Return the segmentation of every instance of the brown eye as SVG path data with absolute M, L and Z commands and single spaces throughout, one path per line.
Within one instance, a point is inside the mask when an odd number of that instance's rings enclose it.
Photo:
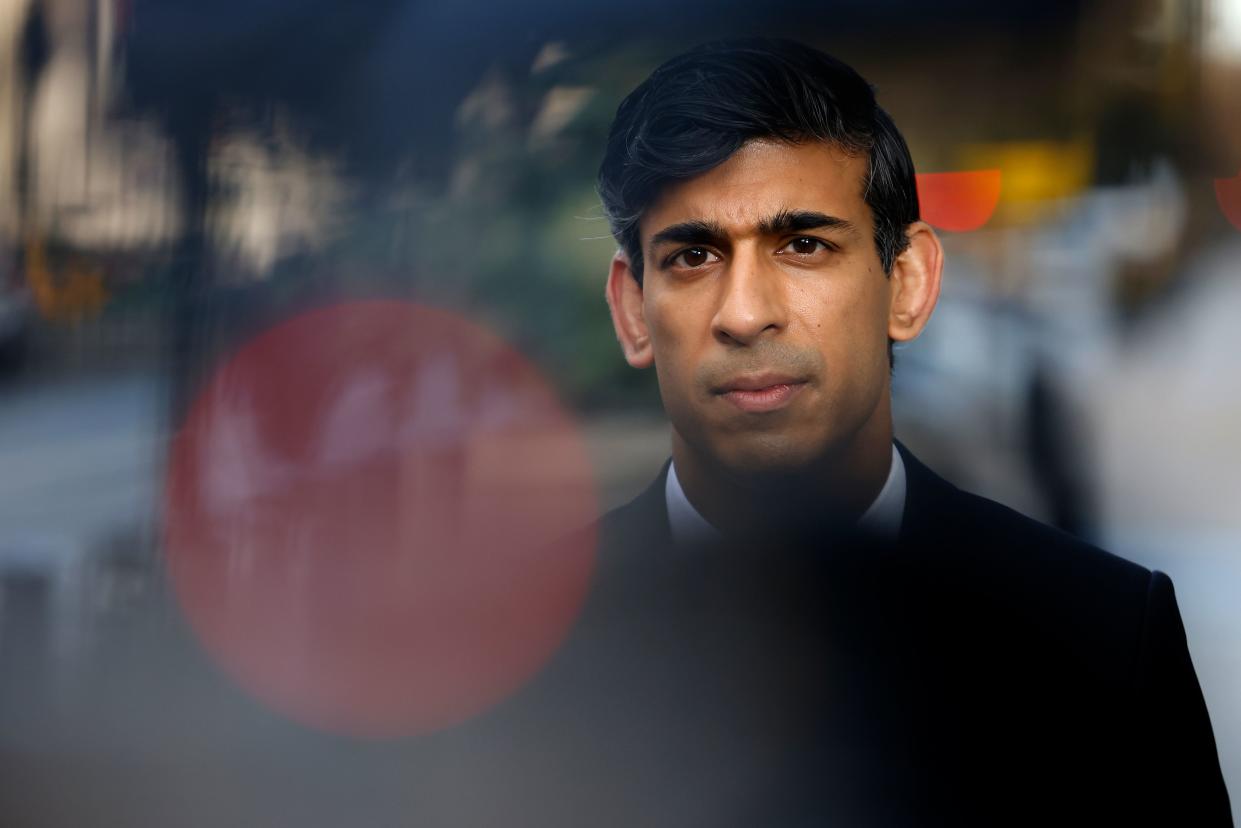
M 805 237 L 794 239 L 789 245 L 791 252 L 800 255 L 812 255 L 818 251 L 820 247 L 826 247 L 823 243 L 816 239 Z
M 674 263 L 678 263 L 685 267 L 695 268 L 704 265 L 710 261 L 711 255 L 705 248 L 696 248 L 688 249 L 682 252 L 674 259 Z

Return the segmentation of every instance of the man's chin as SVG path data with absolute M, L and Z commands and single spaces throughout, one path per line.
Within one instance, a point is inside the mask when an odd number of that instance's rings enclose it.
M 721 447 L 715 454 L 715 464 L 720 471 L 737 481 L 770 485 L 781 479 L 795 480 L 811 472 L 820 456 L 818 452 L 808 451 L 805 444 L 790 440 L 765 438 L 760 440 L 732 441 L 731 445 Z
M 809 434 L 791 430 L 749 431 L 702 429 L 696 432 L 679 429 L 674 424 L 674 446 L 679 443 L 683 451 L 706 473 L 719 475 L 737 484 L 751 484 L 769 489 L 783 480 L 794 482 L 814 473 L 832 453 L 832 441 L 820 433 Z

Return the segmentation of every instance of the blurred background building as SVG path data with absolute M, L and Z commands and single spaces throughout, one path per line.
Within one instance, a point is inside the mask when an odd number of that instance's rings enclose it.
M 300 312 L 354 299 L 400 299 L 453 310 L 510 343 L 547 377 L 584 436 L 601 505 L 614 506 L 641 490 L 669 451 L 653 374 L 633 372 L 622 361 L 601 296 L 612 243 L 593 186 L 607 128 L 619 100 L 663 59 L 709 38 L 752 33 L 799 37 L 846 59 L 872 82 L 912 146 L 926 217 L 941 229 L 948 257 L 943 296 L 927 335 L 895 355 L 897 435 L 950 479 L 1173 576 L 1234 802 L 1241 801 L 1241 487 L 1241 325 L 1241 21 L 1239 0 L 802 3 L 621 3 L 293 2 L 289 0 L 0 0 L 0 780 L 0 803 L 23 824 L 78 825 L 114 811 L 122 824 L 177 824 L 169 795 L 129 796 L 151 778 L 175 781 L 206 811 L 190 822 L 217 825 L 248 806 L 206 803 L 212 783 L 231 784 L 235 754 L 274 756 L 324 748 L 315 735 L 250 702 L 216 671 L 183 620 L 166 579 L 163 543 L 170 445 L 212 372 L 246 343 Z

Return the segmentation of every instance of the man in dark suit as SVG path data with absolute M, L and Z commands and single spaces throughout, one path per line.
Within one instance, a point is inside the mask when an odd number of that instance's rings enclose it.
M 619 341 L 630 365 L 655 368 L 673 432 L 672 458 L 647 492 L 602 520 L 602 569 L 587 609 L 560 661 L 582 699 L 609 698 L 606 707 L 588 704 L 596 761 L 606 764 L 578 794 L 624 824 L 1232 824 L 1211 730 L 1169 580 L 948 484 L 894 441 L 890 404 L 891 345 L 914 339 L 928 322 L 939 292 L 943 250 L 933 230 L 920 220 L 913 167 L 905 142 L 867 84 L 849 66 L 792 42 L 754 40 L 702 46 L 661 66 L 619 106 L 600 172 L 600 194 L 619 245 L 605 291 Z

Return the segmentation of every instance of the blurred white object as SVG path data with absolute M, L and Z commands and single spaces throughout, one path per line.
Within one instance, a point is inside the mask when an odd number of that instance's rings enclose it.
M 332 235 L 350 192 L 333 159 L 313 154 L 277 123 L 270 135 L 243 130 L 220 137 L 212 148 L 209 161 L 210 176 L 219 195 L 212 201 L 208 220 L 212 236 L 223 257 L 253 278 L 263 278 L 277 261 L 298 252 L 319 249 Z
M 1204 23 L 1203 43 L 1207 54 L 1214 59 L 1241 63 L 1241 0 L 1209 0 L 1203 17 Z

